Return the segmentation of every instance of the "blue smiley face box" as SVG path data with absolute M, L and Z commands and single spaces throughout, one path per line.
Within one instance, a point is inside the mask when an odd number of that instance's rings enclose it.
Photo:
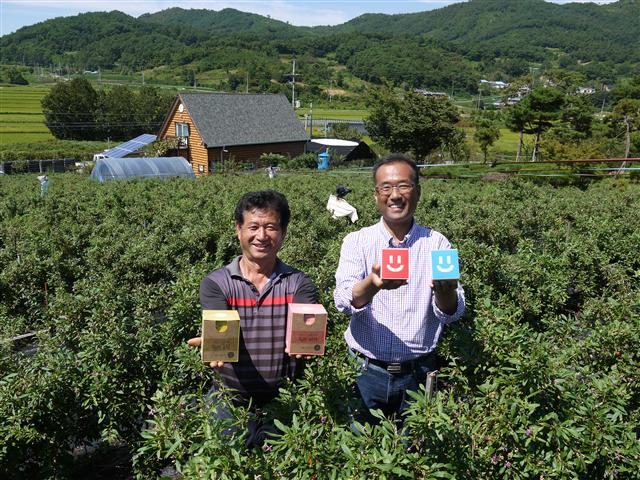
M 458 253 L 457 249 L 450 249 L 448 250 L 433 250 L 431 253 L 432 279 L 435 280 L 446 280 L 459 279 L 460 277 L 458 257 Z

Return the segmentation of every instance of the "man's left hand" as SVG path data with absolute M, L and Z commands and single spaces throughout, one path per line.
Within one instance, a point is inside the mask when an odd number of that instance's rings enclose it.
M 458 286 L 458 280 L 433 280 L 431 288 L 434 293 L 437 306 L 445 313 L 452 314 L 457 310 L 457 294 L 456 290 Z

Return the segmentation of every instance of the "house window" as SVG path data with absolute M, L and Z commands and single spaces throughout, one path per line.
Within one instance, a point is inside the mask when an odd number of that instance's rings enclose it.
M 176 136 L 178 139 L 178 145 L 180 148 L 184 148 L 188 147 L 189 127 L 188 123 L 176 123 Z

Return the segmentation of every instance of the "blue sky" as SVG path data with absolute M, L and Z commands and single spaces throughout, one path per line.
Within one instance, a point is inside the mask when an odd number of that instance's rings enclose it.
M 228 7 L 243 11 L 255 13 L 291 23 L 298 26 L 333 25 L 343 23 L 364 13 L 409 13 L 440 8 L 465 0 L 423 0 L 405 1 L 383 0 L 240 0 L 227 1 L 205 0 L 186 1 L 166 0 L 0 0 L 0 35 L 11 33 L 20 28 L 60 16 L 71 16 L 86 12 L 119 10 L 132 16 L 136 17 L 144 13 L 151 13 L 173 7 L 219 10 Z M 593 3 L 610 3 L 615 0 L 594 0 Z M 571 3 L 566 0 L 551 0 L 555 3 Z

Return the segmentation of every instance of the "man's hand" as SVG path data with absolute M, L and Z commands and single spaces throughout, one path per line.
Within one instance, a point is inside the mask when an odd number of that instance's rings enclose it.
M 194 347 L 200 347 L 202 342 L 202 341 L 201 337 L 196 337 L 189 339 L 187 342 L 189 346 Z M 223 366 L 225 362 L 216 362 L 214 361 L 209 364 L 211 368 L 219 368 Z
M 373 284 L 380 290 L 391 290 L 396 289 L 402 286 L 407 284 L 407 280 L 389 279 L 382 279 L 380 274 L 381 272 L 381 267 L 379 264 L 375 264 L 372 266 L 372 270 L 368 277 L 370 277 Z
M 433 280 L 431 288 L 435 296 L 437 306 L 445 313 L 450 315 L 456 312 L 457 308 L 457 294 L 456 290 L 458 286 L 458 280 Z
M 300 359 L 304 358 L 305 360 L 309 360 L 314 357 L 309 355 L 305 356 L 298 354 L 296 354 L 295 357 L 296 359 Z M 290 356 L 292 356 L 289 352 L 287 348 L 285 348 L 285 353 L 286 353 Z
M 361 308 L 368 304 L 380 290 L 393 290 L 407 284 L 407 280 L 387 279 L 382 279 L 380 274 L 381 272 L 381 268 L 379 264 L 374 264 L 370 273 L 361 281 L 354 285 L 352 292 L 352 305 L 356 308 Z

